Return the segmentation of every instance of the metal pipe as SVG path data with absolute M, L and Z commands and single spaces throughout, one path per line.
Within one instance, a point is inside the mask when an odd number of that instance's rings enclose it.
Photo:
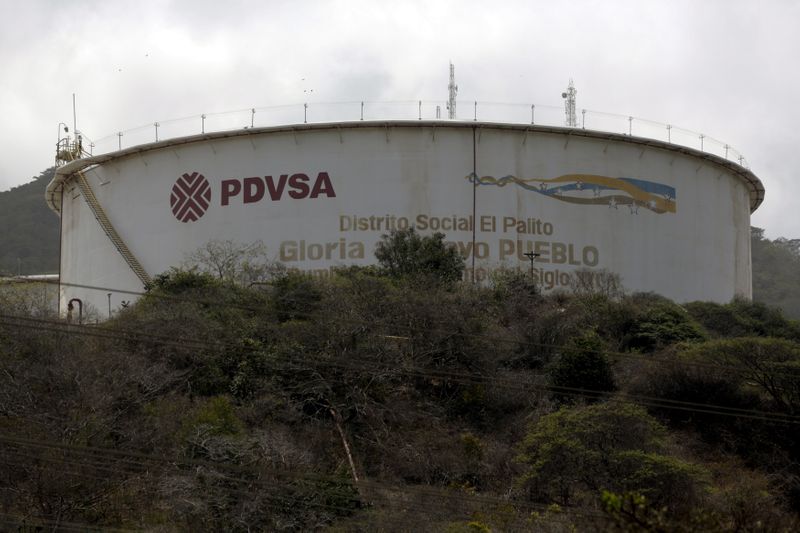
M 476 280 L 475 273 L 475 261 L 476 257 L 475 250 L 476 243 L 477 199 L 477 186 L 478 182 L 477 175 L 477 153 L 476 128 L 474 125 L 472 131 L 472 149 L 473 167 L 472 171 L 473 191 L 472 220 L 472 240 L 471 263 L 471 281 L 474 286 Z

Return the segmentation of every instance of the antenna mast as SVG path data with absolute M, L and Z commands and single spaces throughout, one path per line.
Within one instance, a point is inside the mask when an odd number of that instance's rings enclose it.
M 456 119 L 456 96 L 458 91 L 458 87 L 455 83 L 454 78 L 454 66 L 451 62 L 449 65 L 449 86 L 448 84 L 449 95 L 447 107 L 448 111 L 448 119 Z
M 577 127 L 576 100 L 577 91 L 574 86 L 572 78 L 570 78 L 568 87 L 566 91 L 561 94 L 565 101 L 566 127 Z

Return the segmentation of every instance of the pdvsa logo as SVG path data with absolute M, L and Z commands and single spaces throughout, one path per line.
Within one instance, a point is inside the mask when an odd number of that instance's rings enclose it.
M 176 181 L 172 188 L 170 203 L 173 215 L 180 221 L 185 223 L 197 220 L 204 215 L 208 208 L 211 200 L 211 188 L 209 183 L 203 175 L 196 172 L 190 173 L 185 173 L 180 177 Z
M 221 181 L 221 205 L 228 206 L 232 198 L 242 195 L 243 204 L 259 202 L 267 198 L 272 201 L 280 201 L 286 194 L 293 199 L 316 198 L 321 196 L 336 197 L 332 182 L 327 172 L 320 172 L 314 180 L 303 172 L 290 175 L 283 174 L 274 179 L 273 176 L 255 177 L 249 177 L 242 180 L 236 179 L 227 179 Z
M 219 186 L 220 207 L 233 207 L 237 204 L 248 204 L 271 201 L 313 199 L 324 197 L 335 198 L 336 194 L 328 172 L 319 172 L 315 178 L 302 173 L 284 174 L 274 177 L 270 175 L 262 177 L 233 178 L 221 180 Z M 205 214 L 211 203 L 211 186 L 204 176 L 196 172 L 183 174 L 173 185 L 170 203 L 174 215 L 181 223 L 196 221 Z

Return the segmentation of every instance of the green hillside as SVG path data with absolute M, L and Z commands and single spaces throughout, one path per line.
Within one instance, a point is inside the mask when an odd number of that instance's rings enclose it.
M 764 230 L 757 228 L 752 228 L 753 291 L 755 300 L 773 306 L 781 308 L 787 316 L 800 320 L 800 239 L 791 239 L 779 238 L 773 241 L 764 237 Z
M 413 237 L 387 240 L 375 254 L 381 266 L 342 269 L 326 280 L 266 267 L 252 284 L 239 275 L 253 273 L 251 261 L 241 257 L 221 273 L 206 255 L 189 270 L 174 270 L 156 277 L 146 295 L 102 324 L 61 324 L 20 293 L 0 293 L 0 403 L 0 528 L 4 531 L 274 531 L 487 533 L 492 532 L 788 532 L 800 529 L 800 325 L 761 304 L 748 302 L 676 304 L 656 295 L 581 291 L 542 295 L 526 273 L 499 274 L 486 288 L 453 279 L 463 265 L 442 243 Z
M 59 233 L 59 218 L 45 205 L 44 196 L 46 187 L 54 175 L 54 167 L 46 170 L 30 182 L 0 193 L 0 226 L 3 230 L 0 234 L 0 274 L 6 275 L 54 273 L 58 273 Z

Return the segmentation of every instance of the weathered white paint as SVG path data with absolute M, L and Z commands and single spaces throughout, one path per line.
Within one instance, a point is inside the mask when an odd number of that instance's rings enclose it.
M 658 213 L 642 207 L 634 214 L 627 205 L 577 205 L 536 193 L 514 184 L 477 186 L 477 244 L 488 256 L 476 258 L 477 276 L 482 277 L 488 268 L 528 268 L 529 262 L 512 253 L 501 259 L 501 251 L 517 241 L 541 241 L 540 250 L 572 247 L 574 264 L 583 250 L 596 250 L 597 262 L 586 266 L 618 272 L 626 289 L 657 292 L 679 301 L 698 300 L 729 301 L 734 295 L 751 295 L 749 214 L 763 199 L 763 186 L 751 172 L 719 158 L 668 144 L 619 135 L 546 127 L 529 128 L 496 124 L 406 122 L 385 124 L 357 123 L 240 131 L 185 138 L 138 147 L 63 167 L 50 187 L 51 205 L 62 210 L 62 307 L 75 296 L 105 312 L 110 291 L 114 308 L 143 287 L 98 225 L 70 177 L 71 171 L 94 162 L 85 172 L 99 200 L 121 237 L 151 276 L 163 272 L 212 239 L 248 242 L 263 240 L 272 258 L 291 266 L 320 273 L 335 265 L 372 263 L 374 245 L 386 230 L 343 231 L 343 217 L 461 217 L 472 216 L 473 145 L 477 175 L 543 180 L 574 174 L 645 180 L 676 189 L 676 212 Z M 305 173 L 312 184 L 321 171 L 329 175 L 336 197 L 291 198 L 288 186 L 280 200 L 243 204 L 242 193 L 221 206 L 221 183 L 225 179 L 272 176 L 276 183 L 281 174 Z M 182 173 L 202 173 L 212 186 L 211 206 L 198 221 L 184 223 L 176 220 L 170 208 L 170 190 Z M 505 216 L 553 225 L 551 235 L 525 235 L 501 226 Z M 285 251 L 297 248 L 301 240 L 313 254 L 332 243 L 333 258 L 291 260 Z M 568 273 L 583 266 L 555 261 L 552 253 L 538 258 L 537 270 Z M 448 230 L 447 238 L 469 249 L 473 237 L 470 230 Z M 364 258 L 348 258 L 359 245 L 363 244 Z M 345 240 L 345 260 L 339 254 L 340 238 Z M 76 285 L 108 288 L 93 291 Z

